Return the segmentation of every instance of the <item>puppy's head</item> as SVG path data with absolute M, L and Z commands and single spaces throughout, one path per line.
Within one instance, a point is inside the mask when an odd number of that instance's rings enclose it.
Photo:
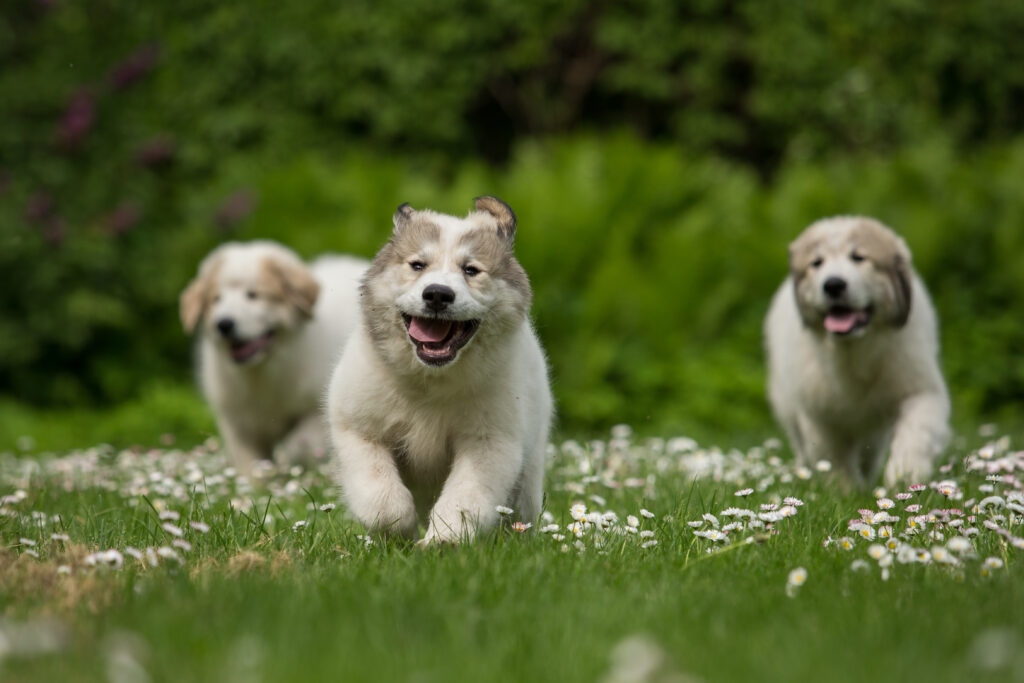
M 267 357 L 280 338 L 312 316 L 319 289 L 319 285 L 296 255 L 281 245 L 267 240 L 247 243 L 228 243 L 211 252 L 201 264 L 196 278 L 186 287 L 180 298 L 180 316 L 186 332 L 191 333 L 200 327 L 237 364 L 255 364 Z
M 369 331 L 376 342 L 394 361 L 413 354 L 420 364 L 439 368 L 453 363 L 480 339 L 498 339 L 512 333 L 524 319 L 532 299 L 528 278 L 512 252 L 517 219 L 509 206 L 495 197 L 480 197 L 475 200 L 475 209 L 462 219 L 428 210 L 417 211 L 405 203 L 395 212 L 393 237 L 377 255 L 363 282 L 363 312 Z
M 873 325 L 886 325 L 899 328 L 906 324 L 910 313 L 912 285 L 911 256 L 905 242 L 888 228 L 872 218 L 843 216 L 820 220 L 808 227 L 790 246 L 790 270 L 795 286 L 795 294 L 801 317 L 808 327 L 836 336 L 862 337 Z

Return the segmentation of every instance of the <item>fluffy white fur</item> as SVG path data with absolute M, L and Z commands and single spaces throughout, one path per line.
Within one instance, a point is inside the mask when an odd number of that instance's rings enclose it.
M 198 369 L 200 386 L 213 411 L 225 445 L 239 467 L 248 471 L 257 461 L 271 459 L 285 463 L 326 456 L 329 444 L 322 409 L 322 399 L 330 372 L 358 316 L 358 284 L 369 263 L 343 256 L 324 256 L 308 266 L 284 246 L 267 240 L 244 243 L 227 243 L 214 250 L 201 264 L 197 276 L 181 296 L 182 322 L 188 332 L 199 330 Z
M 499 522 L 498 505 L 512 508 L 519 519 L 535 522 L 542 506 L 544 461 L 552 407 L 545 358 L 528 318 L 530 295 L 528 280 L 512 253 L 516 217 L 504 203 L 488 197 L 477 199 L 476 210 L 463 219 L 403 205 L 396 214 L 393 238 L 376 257 L 362 287 L 362 316 L 334 372 L 328 392 L 328 417 L 337 459 L 337 477 L 350 510 L 370 531 L 417 539 L 421 518 L 428 525 L 421 543 L 466 541 Z M 417 343 L 431 323 L 448 336 L 434 344 Z M 450 300 L 431 307 L 430 286 L 449 288 Z M 476 330 L 462 346 L 463 332 Z
M 775 415 L 787 433 L 798 461 L 809 464 L 820 459 L 830 460 L 856 486 L 874 482 L 887 452 L 891 453 L 883 475 L 887 486 L 902 480 L 923 481 L 949 440 L 949 399 L 938 361 L 939 348 L 936 315 L 924 285 L 911 266 L 910 253 L 902 239 L 878 222 L 864 217 L 837 217 L 814 222 L 790 247 L 790 274 L 775 295 L 765 322 L 769 377 L 769 396 Z

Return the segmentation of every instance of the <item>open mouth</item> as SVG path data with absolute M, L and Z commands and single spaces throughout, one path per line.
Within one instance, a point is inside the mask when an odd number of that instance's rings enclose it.
M 454 360 L 458 352 L 472 338 L 479 326 L 479 320 L 458 321 L 440 318 L 432 318 L 416 317 L 403 314 L 403 318 L 409 336 L 415 345 L 417 354 L 420 360 L 429 365 L 442 366 Z
M 229 348 L 232 359 L 239 364 L 247 362 L 264 350 L 271 344 L 274 334 L 274 330 L 270 330 L 262 335 L 253 339 L 247 340 L 241 340 L 233 339 L 229 341 Z
M 824 318 L 824 326 L 827 331 L 838 336 L 847 336 L 867 326 L 871 322 L 872 312 L 871 307 L 860 310 L 838 305 L 830 308 Z

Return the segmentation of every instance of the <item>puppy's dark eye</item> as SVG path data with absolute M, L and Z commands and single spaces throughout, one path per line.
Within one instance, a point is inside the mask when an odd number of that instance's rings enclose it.
M 423 270 L 426 268 L 426 264 L 423 262 L 418 260 L 414 260 L 408 264 L 412 270 L 418 272 Z
M 252 290 L 248 290 L 246 293 L 246 297 L 250 300 L 254 300 L 258 298 L 258 294 L 256 291 Z
M 479 268 L 471 265 L 467 265 L 463 267 L 464 274 L 468 277 L 473 277 L 477 275 L 481 272 Z
M 822 265 L 824 261 L 823 257 L 817 257 L 811 262 L 811 266 L 814 268 L 818 268 Z
M 855 251 L 850 254 L 850 258 L 853 262 L 858 263 L 863 262 L 866 257 L 862 254 Z

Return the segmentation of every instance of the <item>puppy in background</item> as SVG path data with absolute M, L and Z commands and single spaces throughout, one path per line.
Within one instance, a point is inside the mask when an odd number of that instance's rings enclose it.
M 510 207 L 494 197 L 481 197 L 465 219 L 402 205 L 395 214 L 393 238 L 380 250 L 362 282 L 361 317 L 336 367 L 329 386 L 327 412 L 337 459 L 337 476 L 350 511 L 370 530 L 415 539 L 422 515 L 428 525 L 422 544 L 466 541 L 499 522 L 499 506 L 511 507 L 520 520 L 536 522 L 541 509 L 545 451 L 552 409 L 545 357 L 528 318 L 532 292 L 526 274 L 512 253 L 517 220 Z
M 241 470 L 248 471 L 260 460 L 273 459 L 281 463 L 325 457 L 328 443 L 321 405 L 327 377 L 358 316 L 358 283 L 369 263 L 351 257 L 325 256 L 307 266 L 294 252 L 277 243 L 263 240 L 245 243 L 231 242 L 218 247 L 202 261 L 197 275 L 180 296 L 180 316 L 186 333 L 199 331 L 198 371 L 201 388 L 213 411 L 226 447 Z
M 774 296 L 764 327 L 768 360 L 770 402 L 800 463 L 809 464 L 821 459 L 829 460 L 856 486 L 874 482 L 889 451 L 883 479 L 888 486 L 902 480 L 920 482 L 928 476 L 949 439 L 949 398 L 938 360 L 939 347 L 936 315 L 923 283 L 911 266 L 911 255 L 904 241 L 878 221 L 866 217 L 846 216 L 820 220 L 806 229 L 790 246 L 790 274 Z

